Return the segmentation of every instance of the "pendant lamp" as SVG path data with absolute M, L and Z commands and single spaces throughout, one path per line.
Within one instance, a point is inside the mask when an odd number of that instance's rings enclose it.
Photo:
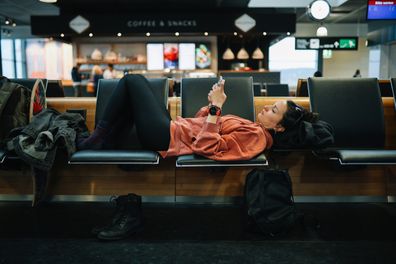
M 225 51 L 222 56 L 223 60 L 232 60 L 236 57 L 235 56 L 231 49 L 228 47 Z
M 252 59 L 264 59 L 264 55 L 260 48 L 258 46 L 254 51 L 252 55 Z
M 237 58 L 240 59 L 244 60 L 249 59 L 249 55 L 245 48 L 243 47 L 242 47 L 237 54 Z

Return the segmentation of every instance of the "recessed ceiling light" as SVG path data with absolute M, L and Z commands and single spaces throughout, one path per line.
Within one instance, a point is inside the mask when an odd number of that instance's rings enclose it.
M 64 35 L 62 32 L 60 35 L 63 39 Z
M 120 37 L 122 36 L 122 33 L 118 32 L 120 33 L 117 33 L 117 36 Z
M 263 35 L 266 36 L 267 34 L 267 32 L 263 32 Z
M 148 37 L 151 35 L 150 32 L 147 32 L 146 35 Z
M 181 34 L 179 32 L 175 32 L 175 36 L 179 36 Z
M 55 3 L 58 1 L 56 0 L 39 0 L 40 2 L 49 3 Z
M 89 33 L 89 37 L 93 37 L 93 33 Z
M 287 32 L 287 34 L 289 37 L 291 33 L 289 32 Z
M 208 36 L 208 32 L 204 32 L 204 35 L 207 36 Z
M 233 36 L 237 36 L 238 33 L 236 32 L 232 33 L 235 35 Z

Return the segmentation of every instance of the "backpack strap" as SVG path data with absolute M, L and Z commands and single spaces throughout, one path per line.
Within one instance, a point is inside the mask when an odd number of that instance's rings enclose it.
M 18 84 L 13 83 L 8 80 L 3 83 L 3 84 L 0 88 L 0 116 L 1 116 L 10 96 L 12 95 L 13 91 L 17 89 L 18 85 Z

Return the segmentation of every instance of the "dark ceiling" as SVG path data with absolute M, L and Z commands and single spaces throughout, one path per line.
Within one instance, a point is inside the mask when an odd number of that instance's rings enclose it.
M 40 2 L 37 0 L 0 0 L 0 19 L 3 21 L 5 17 L 9 17 L 16 21 L 18 25 L 30 25 L 30 15 L 54 15 L 70 13 L 107 13 L 121 13 L 136 12 L 136 10 L 142 10 L 152 12 L 176 12 L 185 10 L 202 13 L 209 10 L 218 10 L 218 12 L 226 12 L 229 10 L 242 10 L 248 7 L 249 0 L 60 0 L 55 4 L 48 4 Z M 332 14 L 323 22 L 328 23 L 365 23 L 366 7 L 367 0 L 349 0 L 340 6 L 332 8 Z M 276 13 L 296 13 L 297 17 L 297 22 L 304 23 L 308 23 L 312 22 L 305 13 L 305 8 L 292 8 L 270 8 L 267 12 Z

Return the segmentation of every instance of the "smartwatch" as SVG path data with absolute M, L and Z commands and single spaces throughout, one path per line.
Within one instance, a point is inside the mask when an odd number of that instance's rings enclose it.
M 221 114 L 221 108 L 217 106 L 213 105 L 212 104 L 209 108 L 209 114 L 215 116 L 220 116 Z

